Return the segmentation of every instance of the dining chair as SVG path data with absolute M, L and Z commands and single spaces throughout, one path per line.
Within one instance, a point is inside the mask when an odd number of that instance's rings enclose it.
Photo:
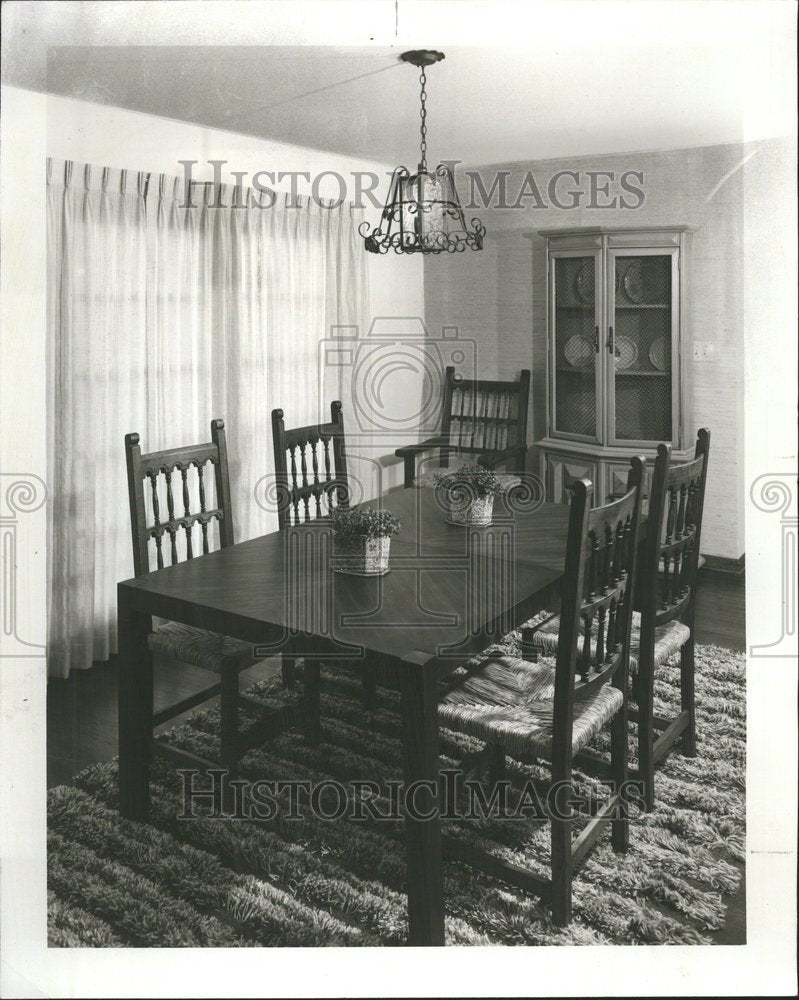
M 671 445 L 659 444 L 654 470 L 650 514 L 653 530 L 647 537 L 640 573 L 640 622 L 634 691 L 638 710 L 630 715 L 638 724 L 639 765 L 646 807 L 651 810 L 655 802 L 655 767 L 679 738 L 683 755 L 694 757 L 696 753 L 695 654 L 694 644 L 696 596 L 705 490 L 709 456 L 710 430 L 703 428 L 698 431 L 694 461 L 684 464 L 671 464 Z M 669 719 L 654 715 L 654 683 L 657 670 L 677 651 L 680 655 L 680 713 Z
M 498 870 L 497 861 L 470 847 L 467 852 L 448 839 L 445 845 L 446 855 L 492 871 L 511 883 L 550 899 L 555 924 L 565 926 L 571 919 L 571 877 L 609 822 L 613 850 L 626 852 L 629 838 L 627 791 L 628 667 L 634 581 L 645 458 L 632 458 L 626 496 L 604 506 L 591 509 L 593 484 L 583 478 L 573 482 L 560 610 L 561 628 L 554 656 L 536 663 L 512 656 L 493 657 L 468 670 L 462 670 L 447 684 L 438 706 L 439 723 L 444 727 L 483 740 L 492 760 L 491 777 L 500 777 L 507 754 L 523 760 L 542 759 L 550 763 L 555 802 L 572 801 L 572 760 L 603 727 L 611 726 L 611 793 L 573 840 L 571 806 L 551 812 L 551 876 L 548 880 L 502 861 Z
M 227 448 L 223 419 L 211 420 L 211 442 L 142 454 L 138 432 L 125 435 L 125 445 L 134 569 L 136 576 L 206 554 L 218 545 L 220 549 L 235 544 L 235 531 L 229 481 Z M 167 622 L 154 628 L 147 641 L 150 651 L 174 660 L 197 666 L 219 675 L 217 683 L 154 714 L 152 729 L 219 694 L 221 717 L 220 760 L 232 778 L 237 774 L 239 759 L 248 748 L 264 741 L 265 732 L 242 733 L 239 729 L 239 707 L 245 707 L 251 715 L 266 709 L 239 694 L 239 672 L 257 662 L 251 644 L 186 624 Z M 207 767 L 210 762 L 177 750 L 185 766 L 191 757 L 198 766 Z M 145 494 L 150 502 L 148 511 Z M 166 512 L 161 511 L 165 500 Z
M 694 460 L 685 464 L 671 464 L 671 445 L 662 443 L 658 446 L 652 479 L 645 541 L 642 547 L 631 639 L 630 665 L 633 698 L 638 708 L 630 711 L 630 718 L 638 724 L 639 779 L 642 784 L 644 808 L 651 810 L 655 803 L 655 766 L 680 737 L 685 756 L 696 756 L 696 735 L 694 621 L 702 521 L 711 432 L 705 428 L 698 431 Z M 678 652 L 680 656 L 680 684 L 681 710 L 674 718 L 654 716 L 654 683 L 657 670 Z M 537 628 L 523 630 L 524 641 L 544 651 L 550 650 L 556 645 L 560 626 L 557 619 L 551 619 Z
M 349 506 L 350 488 L 347 466 L 346 443 L 342 402 L 333 400 L 330 409 L 330 422 L 307 425 L 289 429 L 285 428 L 284 411 L 279 408 L 273 409 L 271 415 L 279 529 L 284 531 L 312 520 L 329 517 L 334 509 Z M 303 674 L 306 696 L 309 700 L 309 711 L 318 715 L 319 661 L 305 657 Z M 375 683 L 373 671 L 359 667 L 362 678 L 364 703 L 370 708 L 375 702 Z M 294 686 L 296 665 L 284 657 L 283 679 L 286 686 Z M 311 732 L 318 732 L 318 723 L 311 720 L 310 725 Z
M 501 465 L 514 480 L 524 474 L 527 445 L 527 423 L 531 372 L 523 369 L 517 381 L 493 381 L 481 379 L 463 379 L 451 365 L 445 370 L 439 434 L 420 443 L 396 449 L 395 455 L 404 460 L 404 486 L 431 485 L 435 471 L 452 471 L 460 465 L 475 463 L 494 470 Z M 419 476 L 418 458 L 438 451 L 438 466 L 426 463 L 424 476 Z

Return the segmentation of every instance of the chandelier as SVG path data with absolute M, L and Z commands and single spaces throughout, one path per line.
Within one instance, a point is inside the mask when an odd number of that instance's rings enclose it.
M 366 250 L 373 253 L 386 254 L 391 248 L 396 253 L 417 253 L 430 254 L 462 252 L 468 247 L 474 250 L 482 250 L 485 229 L 478 218 L 471 219 L 471 229 L 467 229 L 451 169 L 443 162 L 432 172 L 427 170 L 426 81 L 425 67 L 444 59 L 444 53 L 427 50 L 414 50 L 401 54 L 400 59 L 420 68 L 420 161 L 416 173 L 411 174 L 407 167 L 399 166 L 393 171 L 387 203 L 382 213 L 380 226 L 369 231 L 369 222 L 363 222 L 359 228 Z

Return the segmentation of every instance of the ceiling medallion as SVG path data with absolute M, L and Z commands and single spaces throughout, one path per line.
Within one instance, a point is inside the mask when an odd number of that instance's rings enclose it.
M 401 54 L 400 59 L 420 68 L 420 137 L 420 161 L 416 173 L 411 174 L 407 167 L 399 166 L 393 171 L 387 203 L 382 213 L 380 226 L 369 231 L 369 222 L 363 222 L 359 228 L 366 250 L 373 253 L 384 254 L 393 249 L 395 253 L 415 253 L 430 254 L 462 252 L 467 248 L 482 250 L 485 229 L 478 218 L 471 219 L 471 229 L 467 229 L 451 169 L 443 162 L 432 172 L 427 170 L 426 81 L 425 68 L 445 58 L 443 53 L 430 50 L 414 50 Z

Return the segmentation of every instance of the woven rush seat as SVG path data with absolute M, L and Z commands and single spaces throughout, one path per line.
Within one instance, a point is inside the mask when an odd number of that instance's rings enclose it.
M 226 669 L 243 670 L 258 661 L 253 655 L 253 648 L 251 644 L 194 627 L 173 622 L 169 622 L 153 630 L 148 639 L 148 645 L 151 651 L 163 654 L 171 658 L 220 674 Z
M 487 660 L 474 672 L 457 676 L 439 701 L 438 712 L 441 725 L 473 736 L 486 742 L 498 744 L 511 754 L 551 756 L 554 722 L 555 659 L 535 664 L 516 657 L 504 656 Z M 575 701 L 573 711 L 572 752 L 576 754 L 599 732 L 623 705 L 623 693 L 607 683 L 592 695 Z
M 672 655 L 679 652 L 682 647 L 691 637 L 690 629 L 680 621 L 674 620 L 655 628 L 654 666 L 665 663 Z M 543 624 L 530 636 L 530 643 L 545 653 L 554 654 L 557 650 L 560 626 L 559 617 L 556 616 Z M 639 612 L 633 612 L 630 645 L 630 670 L 637 673 L 640 648 L 640 634 L 641 616 Z M 598 633 L 598 621 L 595 617 L 592 624 L 592 656 L 595 651 L 595 643 Z M 582 634 L 578 640 L 578 657 L 581 655 L 584 643 Z

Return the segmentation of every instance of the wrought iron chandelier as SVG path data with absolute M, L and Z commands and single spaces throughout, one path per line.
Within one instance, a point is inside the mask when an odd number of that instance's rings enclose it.
M 451 169 L 443 162 L 432 172 L 427 170 L 426 81 L 425 68 L 445 58 L 443 53 L 429 50 L 414 50 L 401 54 L 400 59 L 420 68 L 420 137 L 420 160 L 417 171 L 414 175 L 404 166 L 397 167 L 393 173 L 386 205 L 382 213 L 380 226 L 370 230 L 368 222 L 363 222 L 359 228 L 366 250 L 373 253 L 386 254 L 391 248 L 396 253 L 417 253 L 430 254 L 462 252 L 467 248 L 482 250 L 485 229 L 478 218 L 471 219 L 471 229 L 467 228 Z

